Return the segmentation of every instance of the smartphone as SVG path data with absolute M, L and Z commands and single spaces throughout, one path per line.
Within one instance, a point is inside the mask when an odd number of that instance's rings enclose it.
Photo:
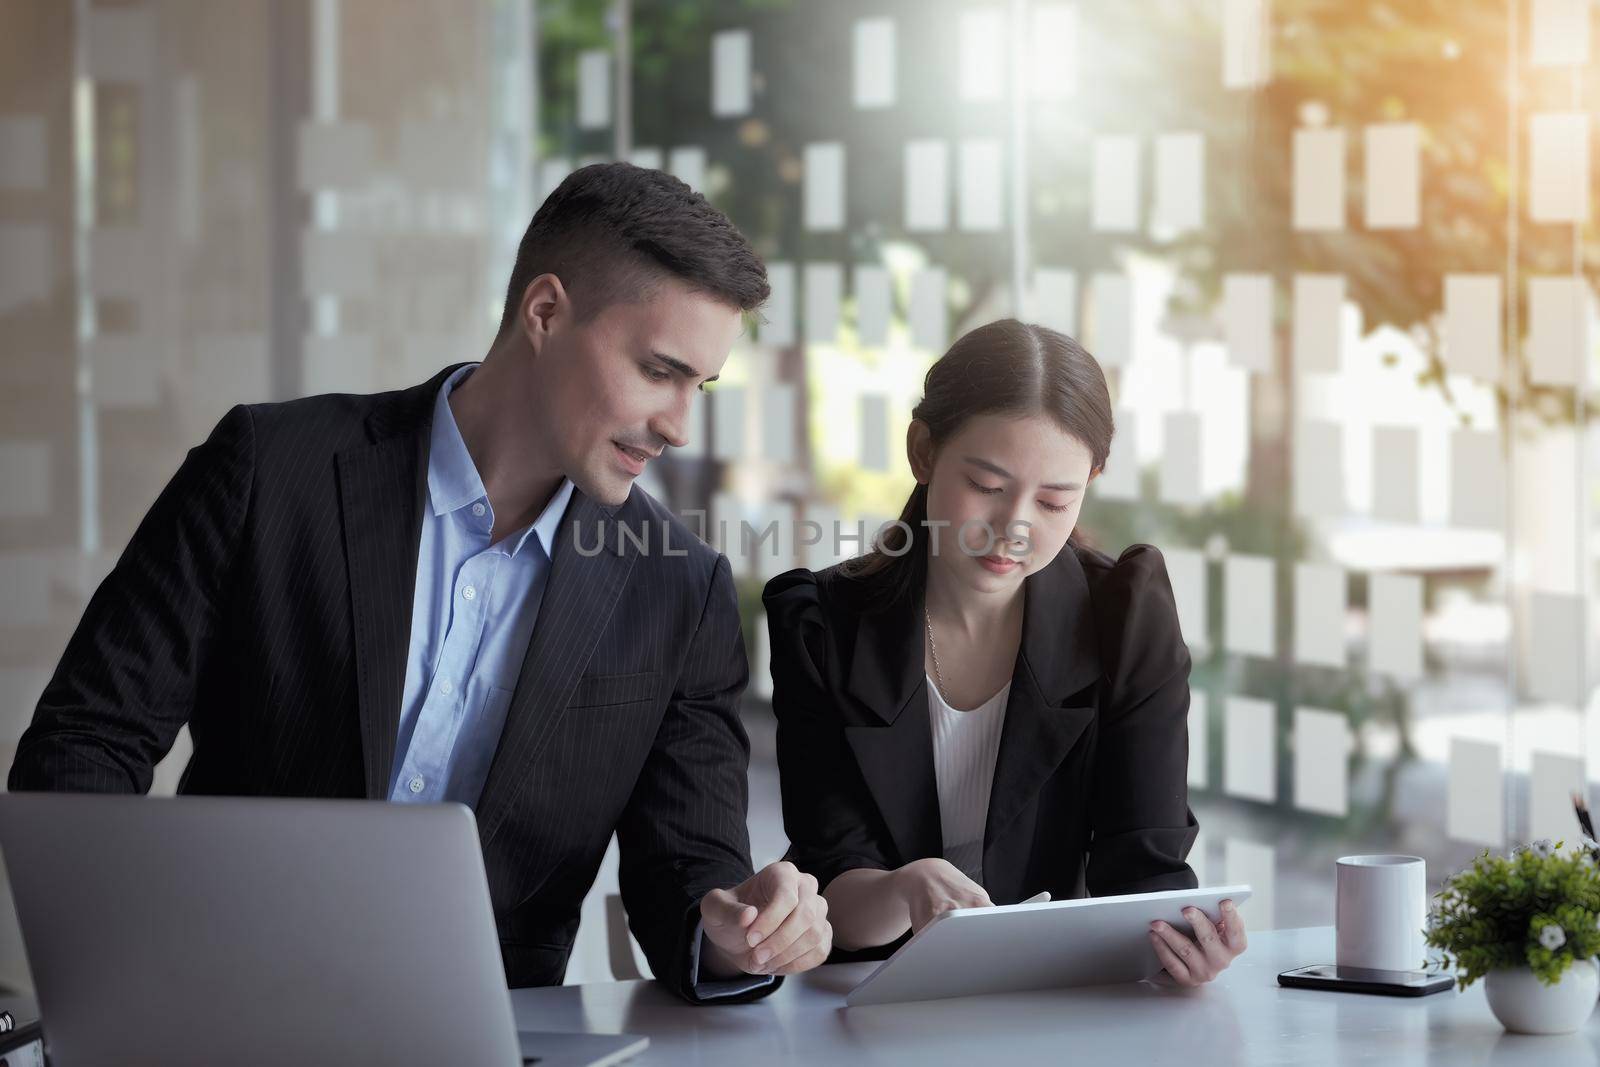
M 1326 964 L 1307 966 L 1283 972 L 1278 975 L 1279 984 L 1286 987 L 1320 989 L 1395 996 L 1417 997 L 1443 991 L 1456 983 L 1453 975 L 1423 971 L 1399 971 L 1362 968 Z

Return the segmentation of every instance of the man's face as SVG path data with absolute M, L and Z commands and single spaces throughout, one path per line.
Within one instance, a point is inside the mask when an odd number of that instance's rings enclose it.
M 539 413 L 549 450 L 579 489 L 602 505 L 617 506 L 627 499 L 633 481 L 666 446 L 681 447 L 687 443 L 690 414 L 702 384 L 719 373 L 741 328 L 740 310 L 692 289 L 675 278 L 660 279 L 652 296 L 643 301 L 613 303 L 583 321 L 570 312 L 550 317 L 547 332 L 537 339 L 531 380 L 533 408 Z

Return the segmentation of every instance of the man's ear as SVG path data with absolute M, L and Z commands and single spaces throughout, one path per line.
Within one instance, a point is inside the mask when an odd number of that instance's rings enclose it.
M 935 450 L 930 429 L 926 423 L 914 418 L 908 426 L 906 444 L 908 461 L 916 481 L 925 486 L 931 479 L 934 463 Z
M 571 316 L 571 301 L 560 279 L 552 273 L 544 273 L 533 278 L 524 289 L 519 306 L 518 325 L 534 351 L 538 351 L 543 341 L 562 319 Z

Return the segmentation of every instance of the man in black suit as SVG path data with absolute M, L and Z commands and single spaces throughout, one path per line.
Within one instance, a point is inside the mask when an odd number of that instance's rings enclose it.
M 716 377 L 747 313 L 769 295 L 763 264 L 728 219 L 672 176 L 610 163 L 574 172 L 537 212 L 520 245 L 499 334 L 482 363 L 451 366 L 423 385 L 397 392 L 235 407 L 186 459 L 90 602 L 21 742 L 8 782 L 13 790 L 148 791 L 154 768 L 187 722 L 195 747 L 179 790 L 188 793 L 462 801 L 475 808 L 508 978 L 513 986 L 561 982 L 586 894 L 614 830 L 620 838 L 623 903 L 656 974 L 690 1001 L 754 997 L 826 958 L 832 936 L 814 879 L 781 862 L 752 875 L 746 825 L 748 741 L 736 713 L 747 675 L 730 565 L 632 482 L 667 445 L 683 446 L 695 390 Z

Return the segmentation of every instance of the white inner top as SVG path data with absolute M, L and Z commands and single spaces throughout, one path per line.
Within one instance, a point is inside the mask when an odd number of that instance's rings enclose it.
M 942 832 L 943 857 L 981 886 L 983 837 L 1010 683 L 973 710 L 954 709 L 944 701 L 933 678 L 927 680 L 928 701 Z

